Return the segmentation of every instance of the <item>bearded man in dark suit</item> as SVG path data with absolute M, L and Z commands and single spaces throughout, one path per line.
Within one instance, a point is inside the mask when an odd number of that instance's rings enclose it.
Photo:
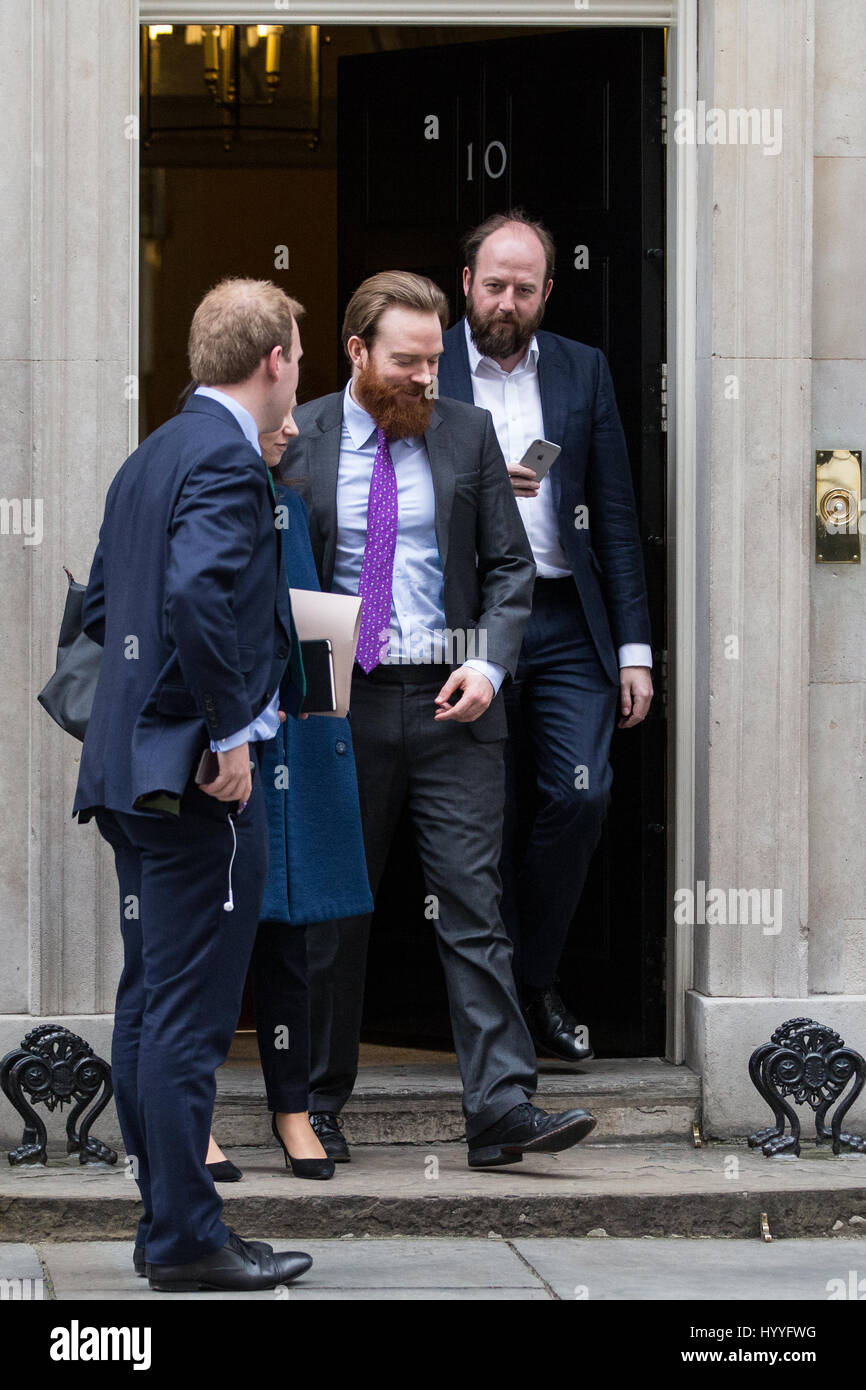
M 312 544 L 322 589 L 363 596 L 361 628 L 352 686 L 351 715 L 369 880 L 375 894 L 398 820 L 407 811 L 415 829 L 427 892 L 438 905 L 434 923 L 446 981 L 461 1079 L 471 1168 L 518 1162 L 524 1152 L 556 1152 L 580 1141 L 596 1123 L 583 1109 L 552 1116 L 528 1102 L 537 1082 L 533 1047 L 519 1007 L 511 969 L 511 947 L 498 910 L 506 719 L 499 686 L 515 668 L 531 598 L 534 568 L 490 416 L 474 406 L 432 398 L 448 304 L 433 281 L 407 272 L 384 272 L 363 282 L 347 306 L 341 338 L 353 372 L 345 390 L 301 406 L 295 414 L 300 436 L 289 444 L 281 466 L 286 478 L 305 481 Z M 356 1080 L 369 920 L 364 916 L 308 931 L 312 1044 L 310 1119 L 326 1150 L 337 1162 L 350 1159 L 337 1117 Z
M 553 284 L 555 249 L 548 229 L 519 210 L 494 215 L 464 238 L 466 317 L 446 333 L 439 373 L 439 394 L 490 409 L 537 569 L 531 611 L 515 676 L 505 692 L 509 729 L 509 778 L 502 864 L 504 918 L 515 947 L 515 971 L 532 1036 L 540 1053 L 578 1063 L 593 1055 L 558 988 L 557 971 L 609 801 L 612 778 L 609 757 L 613 727 L 631 728 L 644 719 L 652 700 L 650 627 L 640 537 L 626 446 L 607 362 L 599 349 L 539 329 Z M 537 438 L 562 446 L 560 454 L 542 481 L 519 460 Z M 517 768 L 528 762 L 535 785 L 535 813 L 526 829 L 519 813 Z

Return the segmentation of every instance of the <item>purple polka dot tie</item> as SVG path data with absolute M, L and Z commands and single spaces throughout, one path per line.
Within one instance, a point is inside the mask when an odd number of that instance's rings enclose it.
M 380 663 L 383 651 L 387 649 L 391 618 L 393 569 L 398 526 L 398 500 L 395 470 L 385 434 L 381 428 L 377 430 L 378 445 L 373 465 L 368 502 L 366 542 L 358 591 L 363 600 L 362 614 L 356 659 L 367 674 Z

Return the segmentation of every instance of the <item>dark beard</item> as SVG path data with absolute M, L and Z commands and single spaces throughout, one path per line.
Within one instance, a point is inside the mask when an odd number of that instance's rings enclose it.
M 419 393 L 416 401 L 406 402 L 397 400 L 397 391 L 417 389 L 410 386 L 396 387 L 382 378 L 369 360 L 367 366 L 361 369 L 352 384 L 352 391 L 359 404 L 369 413 L 378 427 L 391 439 L 401 439 L 423 435 L 428 428 L 435 400 L 426 394 L 423 388 L 417 388 Z
M 543 298 L 533 318 L 523 324 L 515 318 L 502 318 L 496 312 L 483 316 L 477 310 L 470 286 L 466 302 L 466 314 L 475 346 L 481 355 L 495 359 L 505 359 L 525 350 L 544 317 L 545 303 Z

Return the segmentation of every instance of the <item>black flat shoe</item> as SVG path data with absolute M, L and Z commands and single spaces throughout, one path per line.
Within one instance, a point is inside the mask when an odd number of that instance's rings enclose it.
M 299 1178 L 303 1178 L 327 1180 L 333 1176 L 335 1169 L 333 1159 L 329 1157 L 308 1159 L 295 1159 L 289 1152 L 279 1132 L 276 1122 L 276 1113 L 272 1113 L 272 1132 L 283 1150 L 286 1166 L 291 1168 L 293 1175 Z
M 346 1140 L 342 1132 L 339 1120 L 336 1114 L 332 1112 L 312 1112 L 309 1117 L 311 1126 L 322 1144 L 327 1154 L 335 1163 L 350 1162 L 350 1151 Z
M 277 1252 L 262 1250 L 231 1232 L 225 1246 L 195 1261 L 176 1265 L 149 1263 L 146 1268 L 151 1289 L 162 1292 L 185 1292 L 206 1290 L 227 1291 L 254 1291 L 271 1289 L 290 1282 L 306 1272 L 312 1264 L 312 1257 L 302 1252 Z
M 226 1159 L 218 1162 L 206 1164 L 207 1169 L 215 1182 L 237 1182 L 243 1178 L 243 1172 L 232 1162 Z
M 521 1161 L 525 1152 L 553 1153 L 562 1151 L 578 1143 L 595 1128 L 596 1120 L 589 1112 L 579 1109 L 551 1114 L 527 1102 L 511 1109 L 495 1124 L 468 1141 L 468 1167 L 475 1168 L 500 1166 Z
M 135 1244 L 133 1252 L 133 1263 L 136 1276 L 141 1277 L 146 1277 L 146 1267 L 145 1248 L 143 1245 Z M 272 1252 L 273 1247 L 267 1243 L 258 1241 L 249 1241 L 248 1244 L 261 1250 Z M 229 1227 L 230 1232 L 233 1229 Z
M 524 1015 L 534 1044 L 539 1055 L 555 1057 L 573 1063 L 577 1063 L 592 1059 L 594 1055 L 591 1046 L 581 1046 L 576 1037 L 581 1026 L 565 1004 L 554 985 L 532 992 L 524 1008 Z

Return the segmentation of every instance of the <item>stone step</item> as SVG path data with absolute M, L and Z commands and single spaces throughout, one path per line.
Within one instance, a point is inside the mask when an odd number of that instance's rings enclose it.
M 855 1153 L 840 1156 L 806 1145 L 800 1158 L 765 1158 L 740 1143 L 710 1144 L 697 1150 L 687 1143 L 633 1141 L 629 1143 L 584 1144 L 559 1155 L 525 1156 L 521 1163 L 480 1173 L 467 1169 L 465 1144 L 354 1146 L 351 1163 L 339 1165 L 330 1182 L 303 1181 L 292 1177 L 275 1146 L 228 1149 L 228 1154 L 244 1171 L 243 1181 L 218 1187 L 225 1201 L 225 1219 L 244 1235 L 284 1239 L 419 1236 L 525 1237 L 529 1236 L 668 1237 L 740 1237 L 760 1241 L 762 1213 L 773 1237 L 859 1235 L 866 1230 L 866 1157 Z M 48 1167 L 0 1168 L 0 1242 L 132 1240 L 140 1210 L 136 1188 L 121 1167 L 84 1167 L 68 1161 L 54 1140 Z
M 594 1060 L 577 1071 L 555 1061 L 539 1061 L 539 1087 L 534 1103 L 555 1111 L 579 1106 L 591 1110 L 599 1124 L 587 1143 L 633 1140 L 681 1140 L 692 1135 L 692 1127 L 700 1112 L 700 1078 L 688 1068 L 670 1064 L 657 1058 Z M 399 1063 L 369 1063 L 360 1068 L 356 1088 L 341 1117 L 347 1139 L 354 1144 L 438 1144 L 460 1139 L 464 1133 L 460 1083 L 456 1063 L 441 1060 L 436 1054 L 424 1054 L 436 1060 Z M 213 1131 L 221 1145 L 271 1145 L 272 1139 L 264 1085 L 257 1059 L 237 1055 L 238 1049 L 220 1070 Z

